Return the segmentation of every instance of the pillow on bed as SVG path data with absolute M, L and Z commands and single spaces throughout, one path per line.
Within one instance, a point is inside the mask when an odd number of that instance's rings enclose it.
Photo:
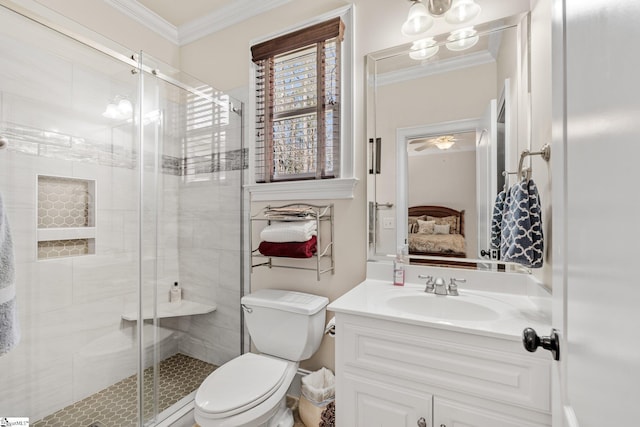
M 418 225 L 418 234 L 434 234 L 435 222 L 436 221 L 425 221 L 419 220 L 417 221 Z
M 427 216 L 426 221 L 435 221 L 435 224 L 440 225 L 449 225 L 450 228 L 449 231 L 450 234 L 460 234 L 459 226 L 458 221 L 458 216 L 435 217 L 431 216 Z
M 450 225 L 448 224 L 435 224 L 435 221 L 434 223 L 434 229 L 433 234 L 439 234 L 446 235 L 450 234 Z
M 426 220 L 426 215 L 421 215 L 423 216 L 409 216 L 408 219 L 408 233 L 418 233 L 418 220 Z

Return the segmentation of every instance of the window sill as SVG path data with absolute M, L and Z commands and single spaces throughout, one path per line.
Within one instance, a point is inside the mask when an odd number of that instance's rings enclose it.
M 296 181 L 269 183 L 245 185 L 244 188 L 250 192 L 252 201 L 292 200 L 296 200 L 351 199 L 354 197 L 354 189 L 359 179 L 353 178 L 341 178 L 339 179 L 330 179 L 315 181 Z

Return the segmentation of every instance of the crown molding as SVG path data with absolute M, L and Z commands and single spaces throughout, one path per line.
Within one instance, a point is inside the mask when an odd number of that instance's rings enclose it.
M 446 72 L 463 69 L 469 67 L 495 62 L 494 56 L 488 51 L 482 51 L 473 54 L 452 58 L 431 63 L 419 64 L 415 66 L 396 71 L 389 72 L 376 76 L 376 82 L 378 86 L 386 85 Z
M 103 0 L 117 10 L 153 31 L 176 45 L 181 46 L 189 43 L 255 16 L 286 4 L 292 0 L 235 0 L 224 7 L 213 12 L 176 27 L 154 12 L 145 7 L 136 0 Z
M 260 14 L 267 12 L 272 9 L 282 6 L 290 2 L 292 0 L 264 0 L 260 1 L 250 0 L 234 0 L 226 6 L 211 13 L 179 26 L 178 31 L 180 45 L 184 45 L 238 23 Z
M 104 0 L 107 4 L 143 25 L 149 29 L 155 32 L 174 44 L 179 45 L 179 37 L 178 28 L 170 23 L 160 16 L 147 8 L 135 0 Z

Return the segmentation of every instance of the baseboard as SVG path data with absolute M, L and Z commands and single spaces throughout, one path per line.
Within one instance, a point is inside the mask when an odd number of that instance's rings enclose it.
M 299 368 L 287 392 L 287 395 L 293 397 L 297 399 L 301 396 L 301 381 L 302 377 L 311 373 L 311 371 Z

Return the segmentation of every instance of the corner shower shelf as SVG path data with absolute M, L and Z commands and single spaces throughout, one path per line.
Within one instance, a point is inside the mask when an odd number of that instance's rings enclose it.
M 167 318 L 174 317 L 195 315 L 211 313 L 217 309 L 216 304 L 204 304 L 182 299 L 180 302 L 167 302 L 159 303 L 157 307 L 157 318 Z M 138 317 L 137 311 L 133 310 L 122 314 L 122 319 L 129 321 L 137 321 Z M 152 308 L 145 307 L 143 311 L 143 320 L 154 319 Z
M 335 265 L 333 245 L 334 239 L 334 208 L 333 204 L 325 205 L 316 205 L 297 203 L 280 206 L 267 206 L 251 217 L 251 222 L 265 222 L 269 224 L 273 221 L 285 220 L 288 221 L 304 221 L 315 220 L 317 227 L 317 252 L 312 258 L 298 258 L 267 256 L 260 254 L 257 249 L 252 250 L 252 269 L 256 267 L 266 266 L 270 268 L 286 268 L 291 269 L 315 271 L 318 282 L 322 274 L 330 272 L 331 274 L 335 274 Z M 294 218 L 288 217 L 284 219 L 270 218 L 266 216 L 266 212 L 272 209 L 293 208 L 308 208 L 309 212 L 304 217 Z M 330 238 L 328 243 L 324 245 L 324 239 L 321 238 L 323 223 L 329 227 Z M 276 259 L 285 260 L 285 259 L 300 265 L 282 264 L 276 264 Z M 309 264 L 310 260 L 314 260 L 316 264 L 312 267 L 304 266 Z M 253 226 L 250 226 L 250 233 L 252 232 Z M 262 263 L 260 259 L 267 260 Z M 257 259 L 254 264 L 253 259 Z M 250 236 L 250 241 L 253 241 Z

